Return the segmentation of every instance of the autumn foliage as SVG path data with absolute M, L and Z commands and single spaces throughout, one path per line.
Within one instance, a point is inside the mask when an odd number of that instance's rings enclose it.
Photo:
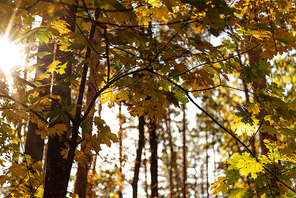
M 138 187 L 150 197 L 187 197 L 194 195 L 220 196 L 233 198 L 248 197 L 295 197 L 296 160 L 295 155 L 296 87 L 294 52 L 296 40 L 295 34 L 296 6 L 292 0 L 239 0 L 235 1 L 221 0 L 138 0 L 5 0 L 0 2 L 0 35 L 7 36 L 9 40 L 24 45 L 25 65 L 14 67 L 11 74 L 1 75 L 0 84 L 0 169 L 3 173 L 0 177 L 0 184 L 6 197 L 122 197 L 127 185 L 134 187 L 132 192 L 127 195 L 137 197 Z M 105 161 L 119 163 L 113 170 L 106 170 L 96 161 L 101 158 L 100 152 L 113 145 L 119 145 L 119 158 Z M 124 147 L 128 134 L 137 129 L 140 137 L 135 139 L 137 149 L 129 156 L 137 156 L 132 160 L 124 154 L 128 150 Z M 109 111 L 119 108 L 119 116 L 114 115 L 114 125 L 118 125 L 119 133 L 107 123 L 102 106 Z M 215 162 L 215 182 L 209 185 L 209 159 L 212 152 L 219 155 Z M 188 171 L 196 168 L 200 162 L 206 162 L 201 171 L 201 178 L 197 178 Z M 138 185 L 139 174 L 145 175 L 145 184 L 143 188 Z M 123 171 L 129 159 L 133 166 L 126 175 Z M 190 118 L 185 112 L 194 112 L 197 118 Z M 194 130 L 189 127 L 191 122 L 195 123 Z M 151 175 L 151 183 L 147 182 L 147 175 Z M 206 171 L 206 185 L 202 178 Z M 201 179 L 201 193 L 197 191 Z M 133 170 L 134 179 L 128 178 Z

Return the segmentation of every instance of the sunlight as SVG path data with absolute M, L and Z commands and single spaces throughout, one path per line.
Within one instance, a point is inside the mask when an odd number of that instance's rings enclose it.
M 4 38 L 0 38 L 0 71 L 1 75 L 9 75 L 12 71 L 13 68 L 22 64 L 23 60 L 23 59 L 21 51 L 22 51 L 21 46 L 9 41 L 9 40 Z

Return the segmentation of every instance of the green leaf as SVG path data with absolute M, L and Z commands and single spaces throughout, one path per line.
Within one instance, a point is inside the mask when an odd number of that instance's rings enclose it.
M 176 98 L 174 93 L 170 92 L 165 92 L 166 98 L 169 102 L 175 105 L 176 107 L 180 107 L 178 99 Z
M 251 198 L 253 194 L 250 190 L 250 188 L 238 188 L 236 189 L 230 190 L 229 198 L 246 198 L 250 197 Z
M 125 101 L 129 99 L 129 91 L 122 89 L 120 90 L 119 91 L 117 96 L 120 98 L 118 99 L 121 99 L 123 101 Z
M 104 120 L 98 117 L 95 117 L 94 120 L 95 125 L 96 125 L 99 132 L 98 137 L 100 137 L 103 143 L 110 147 L 111 145 L 111 141 L 116 142 L 118 141 L 118 139 L 116 135 L 112 133 L 111 132 L 110 128 L 106 124 Z
M 227 170 L 225 173 L 227 180 L 227 184 L 229 185 L 233 185 L 236 181 L 237 183 L 237 181 L 239 177 L 238 171 L 236 170 Z

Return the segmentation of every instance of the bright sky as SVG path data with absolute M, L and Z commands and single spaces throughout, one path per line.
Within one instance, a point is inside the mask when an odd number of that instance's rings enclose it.
M 14 44 L 14 43 L 9 41 L 9 40 L 4 38 L 0 38 L 0 64 L 1 74 L 7 75 L 11 72 L 14 67 L 22 65 L 24 61 L 22 54 L 22 49 L 21 45 Z

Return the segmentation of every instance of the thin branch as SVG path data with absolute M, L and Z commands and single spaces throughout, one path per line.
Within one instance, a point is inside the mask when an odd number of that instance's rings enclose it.
M 263 124 L 264 120 L 264 117 L 266 113 L 265 111 L 262 119 L 258 128 L 252 137 L 249 143 L 248 147 L 250 147 L 251 143 L 253 142 L 255 137 L 261 128 Z
M 106 51 L 107 67 L 107 83 L 109 82 L 110 78 L 110 71 L 111 65 L 110 67 L 109 52 L 109 42 L 107 34 L 107 29 L 105 26 L 104 30 L 104 34 L 106 47 Z
M 98 52 L 93 46 L 89 40 L 89 38 L 87 38 L 79 26 L 76 21 L 72 19 L 72 20 L 75 24 L 78 29 L 85 39 L 89 45 L 96 54 L 100 55 L 101 53 Z
M 83 18 L 81 19 L 87 20 L 93 23 L 94 23 L 100 27 L 102 27 L 104 25 L 108 25 L 117 27 L 126 28 L 141 28 L 144 26 L 142 25 L 132 25 L 118 24 L 107 22 L 98 21 L 93 19 L 88 18 L 81 16 L 76 16 L 79 18 Z M 197 19 L 193 19 L 189 18 L 188 19 L 176 21 L 165 23 L 154 23 L 152 26 L 152 27 L 156 27 L 167 26 L 182 23 L 191 24 L 189 23 L 194 23 L 196 22 L 201 23 L 201 21 Z
M 219 84 L 221 85 L 217 85 L 212 87 L 202 89 L 194 90 L 188 90 L 189 93 L 198 92 L 210 90 L 215 89 L 221 87 L 227 88 L 239 91 L 245 92 L 246 91 L 235 87 L 227 86 L 229 85 L 225 85 Z M 248 92 L 252 93 L 252 92 L 248 90 Z
M 31 87 L 36 88 L 38 87 L 34 84 L 18 76 L 14 74 L 12 74 L 12 78 L 13 77 L 17 80 L 21 82 L 30 86 Z
M 18 76 L 14 74 L 12 74 L 12 78 L 13 77 L 17 80 L 23 83 L 28 85 L 33 88 L 39 88 L 36 85 Z M 56 105 L 60 108 L 62 109 L 62 105 L 58 102 L 60 101 L 50 96 L 47 97 L 52 100 L 55 104 Z M 74 121 L 74 120 L 71 114 L 66 110 L 63 111 L 65 114 L 69 119 L 69 120 Z M 45 92 L 48 94 L 50 94 L 49 90 L 45 89 Z
M 147 68 L 142 68 L 144 69 L 139 69 L 134 71 L 125 73 L 115 78 L 112 78 L 104 87 L 99 90 L 93 98 L 85 112 L 83 116 L 80 120 L 80 122 L 84 121 L 88 115 L 90 111 L 95 103 L 96 99 L 106 90 L 114 84 L 114 83 L 123 78 L 130 75 L 141 72 L 142 71 L 147 71 Z
M 85 90 L 86 83 L 88 70 L 88 64 L 84 64 L 83 69 L 80 86 L 79 88 L 79 92 L 77 101 L 77 105 L 76 109 L 75 116 L 74 120 L 76 124 L 80 123 L 81 110 L 82 108 L 83 98 Z M 95 33 L 96 27 L 95 23 L 94 25 L 93 23 L 92 25 L 89 37 L 91 39 L 93 39 Z M 85 59 L 86 59 L 90 58 L 91 52 L 91 51 L 90 47 L 87 47 L 87 51 L 85 57 L 86 55 Z M 80 28 L 79 29 L 89 43 L 89 41 L 88 40 L 83 33 Z M 90 44 L 94 51 L 97 53 L 91 44 Z M 75 22 L 77 26 L 78 27 L 77 23 Z
M 187 90 L 175 82 L 169 79 L 154 71 L 148 70 L 146 71 L 148 71 L 169 81 L 169 82 L 177 87 L 184 92 L 184 93 L 191 102 L 201 111 L 205 114 L 215 123 L 222 129 L 227 133 L 230 135 L 246 149 L 256 160 L 256 161 L 260 163 L 257 158 L 254 154 L 248 147 L 248 146 L 241 141 L 234 133 L 227 129 L 222 125 L 211 115 L 194 101 L 192 97 L 189 94 L 188 90 Z M 293 189 L 277 177 L 274 173 L 264 166 L 263 165 L 264 170 L 265 170 L 270 174 L 278 181 L 286 187 L 295 193 L 296 193 L 296 190 Z
M 263 41 L 262 43 L 260 43 L 253 47 L 249 49 L 244 52 L 240 53 L 236 55 L 231 55 L 233 56 L 228 57 L 228 59 L 224 59 L 211 62 L 207 62 L 201 63 L 191 68 L 186 71 L 176 75 L 172 77 L 169 78 L 172 79 L 176 77 L 180 76 L 189 72 L 199 67 L 203 66 L 207 64 L 213 64 L 218 63 L 229 60 L 229 59 L 237 57 L 240 57 L 241 54 L 244 54 L 249 52 L 253 50 L 261 45 L 262 45 Z
M 27 111 L 29 111 L 35 115 L 41 120 L 47 124 L 48 124 L 48 121 L 44 118 L 38 113 L 32 109 L 28 108 L 30 107 L 25 104 L 15 99 L 10 96 L 6 95 L 0 95 L 0 97 L 6 98 L 11 100 L 18 104 L 19 104 L 27 109 L 29 110 Z

